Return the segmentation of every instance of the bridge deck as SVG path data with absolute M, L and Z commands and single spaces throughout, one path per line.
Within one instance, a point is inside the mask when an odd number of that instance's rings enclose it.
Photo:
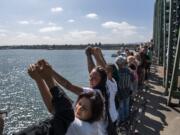
M 164 87 L 162 87 L 163 76 L 163 72 L 162 67 L 161 67 L 154 65 L 152 67 L 151 74 L 149 80 L 148 87 L 148 91 L 145 95 L 146 99 L 148 99 L 147 107 L 146 112 L 143 118 L 142 122 L 138 127 L 139 132 L 143 135 L 180 135 L 180 108 L 172 108 L 167 106 L 166 103 L 166 97 L 163 95 L 164 91 Z

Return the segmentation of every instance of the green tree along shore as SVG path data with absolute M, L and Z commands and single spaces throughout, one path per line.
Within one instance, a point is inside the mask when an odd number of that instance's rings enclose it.
M 122 48 L 126 48 L 126 47 L 130 49 L 132 48 L 132 49 L 136 48 L 139 44 L 102 44 L 98 43 L 100 44 L 92 44 L 76 45 L 18 45 L 4 46 L 0 46 L 0 50 L 11 49 L 40 49 L 55 50 L 69 50 L 84 49 L 88 46 L 99 47 L 106 50 L 117 50 Z

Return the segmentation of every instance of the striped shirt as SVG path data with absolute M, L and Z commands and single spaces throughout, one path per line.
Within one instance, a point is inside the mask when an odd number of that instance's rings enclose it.
M 119 90 L 124 89 L 128 89 L 126 88 L 131 89 L 131 87 L 133 79 L 133 75 L 128 68 L 120 68 L 119 71 L 119 79 L 118 86 Z

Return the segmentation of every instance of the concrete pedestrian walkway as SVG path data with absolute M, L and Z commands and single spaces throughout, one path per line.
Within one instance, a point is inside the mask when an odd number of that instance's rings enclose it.
M 163 95 L 164 91 L 164 87 L 162 87 L 163 77 L 163 72 L 162 67 L 157 66 L 153 65 L 151 71 L 151 73 L 148 84 L 147 83 L 148 88 L 147 91 L 144 96 L 148 100 L 147 107 L 145 114 L 142 119 L 141 125 L 140 123 L 138 126 L 138 130 L 141 135 L 180 135 L 180 107 L 174 108 L 173 108 L 166 106 L 166 97 Z

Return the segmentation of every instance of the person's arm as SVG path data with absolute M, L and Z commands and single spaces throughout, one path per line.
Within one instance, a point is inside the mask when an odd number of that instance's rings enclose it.
M 86 51 L 85 49 L 87 58 L 88 72 L 90 73 L 95 66 L 92 56 L 91 57 L 92 52 L 92 48 L 91 47 L 87 47 L 89 48 L 86 48 Z
M 52 104 L 54 108 L 54 118 L 52 122 L 53 124 L 53 131 L 55 135 L 60 135 L 60 134 L 64 135 L 66 133 L 69 126 L 73 121 L 75 117 L 73 107 L 71 101 L 65 93 L 62 88 L 57 86 L 56 82 L 53 77 L 52 74 L 50 76 L 47 72 L 45 79 L 44 77 L 46 83 L 49 88 L 53 98 L 52 99 Z
M 0 116 L 0 135 L 3 135 L 4 123 L 4 118 L 3 120 L 1 113 Z
M 52 74 L 55 80 L 62 86 L 68 90 L 69 90 L 74 93 L 78 95 L 80 95 L 83 91 L 84 90 L 80 87 L 73 84 L 65 78 L 59 74 L 55 71 L 53 69 L 53 73 Z
M 82 88 L 73 84 L 61 75 L 54 70 L 52 68 L 45 60 L 40 60 L 38 61 L 39 71 L 40 75 L 44 78 L 46 78 L 45 74 L 46 75 L 48 74 L 50 75 L 55 79 L 58 84 L 60 84 L 60 85 L 68 90 L 69 90 L 74 93 L 78 95 L 80 95 L 83 90 Z
M 58 88 L 56 83 L 52 76 L 52 74 L 50 74 L 47 72 L 40 72 L 45 74 L 41 75 L 40 75 L 38 71 L 39 69 L 33 65 L 34 66 L 30 66 L 30 67 L 28 70 L 29 75 L 37 82 L 41 90 L 42 89 L 43 91 L 47 88 L 49 92 L 50 92 L 52 97 L 51 101 L 51 105 L 53 108 L 53 115 L 54 117 L 52 119 L 44 121 L 36 125 L 36 124 L 25 129 L 17 133 L 12 134 L 14 135 L 35 134 L 37 133 L 42 134 L 46 134 L 51 133 L 55 135 L 65 135 L 70 124 L 73 122 L 74 118 L 74 111 L 71 102 L 62 89 Z M 41 79 L 38 79 L 42 77 L 43 78 L 43 82 Z
M 100 48 L 93 48 L 93 53 L 97 63 L 97 65 L 103 67 L 105 70 L 106 66 L 106 62 L 104 58 Z
M 38 73 L 36 69 L 35 65 L 30 65 L 28 69 L 28 73 L 32 79 L 34 79 L 38 87 L 43 100 L 47 108 L 50 113 L 53 113 L 53 109 L 51 99 L 52 101 L 52 96 L 50 92 L 48 87 L 44 81 Z
M 105 59 L 104 58 L 104 57 L 100 48 L 98 48 L 99 54 L 101 59 L 104 64 L 107 64 Z
M 47 85 L 46 85 L 45 81 L 41 79 L 42 80 L 36 80 L 36 83 L 38 87 L 43 100 L 47 108 L 50 113 L 53 113 L 52 101 L 51 103 L 52 99 L 52 96 Z

